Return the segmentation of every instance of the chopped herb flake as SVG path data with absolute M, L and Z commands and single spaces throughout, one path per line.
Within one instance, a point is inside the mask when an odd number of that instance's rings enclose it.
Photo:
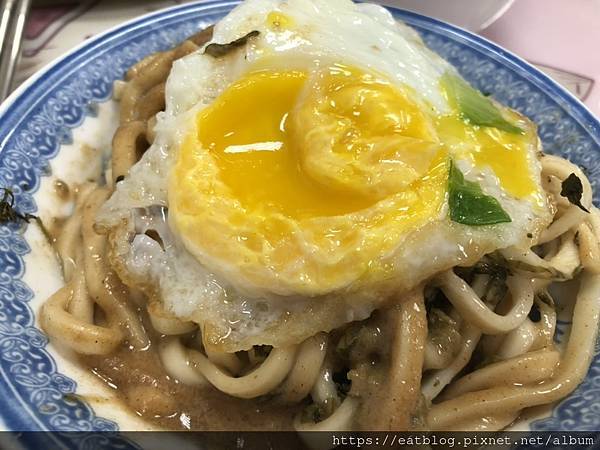
M 260 33 L 259 31 L 255 30 L 250 32 L 244 36 L 226 44 L 212 43 L 205 48 L 204 53 L 216 58 L 224 56 L 234 50 L 245 45 L 249 38 L 257 37 Z
M 522 134 L 523 130 L 506 120 L 498 109 L 491 100 L 472 87 L 458 76 L 448 73 L 442 77 L 442 84 L 451 100 L 460 111 L 463 118 L 468 120 L 471 124 L 488 127 L 493 127 L 506 132 L 516 134 Z
M 567 198 L 570 203 L 578 207 L 589 214 L 589 210 L 581 204 L 581 200 L 583 192 L 583 186 L 581 180 L 572 172 L 561 184 L 561 191 L 560 195 Z
M 3 192 L 2 198 L 0 200 L 0 224 L 3 224 L 12 222 L 16 222 L 20 220 L 28 223 L 32 220 L 34 220 L 50 244 L 52 241 L 50 234 L 39 217 L 28 213 L 22 214 L 17 211 L 15 207 L 15 197 L 13 191 L 8 188 L 0 188 Z
M 511 218 L 503 209 L 498 201 L 494 197 L 484 194 L 480 187 L 477 183 L 465 180 L 463 174 L 452 161 L 450 166 L 448 186 L 450 217 L 452 221 L 466 225 L 477 226 L 496 224 L 500 223 L 511 222 Z

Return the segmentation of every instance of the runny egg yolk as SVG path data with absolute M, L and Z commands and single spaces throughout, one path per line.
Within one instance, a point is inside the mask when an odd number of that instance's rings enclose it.
M 440 138 L 456 157 L 470 159 L 474 165 L 480 168 L 487 167 L 491 168 L 505 191 L 516 198 L 523 198 L 533 194 L 539 196 L 539 189 L 532 176 L 528 156 L 527 147 L 535 136 L 504 132 L 492 127 L 479 127 L 466 125 L 458 113 L 437 118 L 436 129 Z M 543 204 L 540 197 L 537 202 Z
M 294 218 L 341 215 L 366 208 L 380 200 L 410 188 L 411 184 L 426 175 L 441 148 L 435 138 L 431 122 L 405 92 L 362 71 L 342 66 L 334 66 L 315 75 L 299 71 L 258 71 L 249 74 L 231 86 L 210 106 L 200 113 L 197 120 L 198 140 L 216 161 L 220 179 L 244 208 L 251 210 L 275 210 Z
M 339 64 L 313 72 L 294 70 L 262 70 L 249 72 L 224 90 L 211 104 L 198 113 L 177 153 L 177 160 L 169 179 L 169 221 L 190 251 L 204 263 L 233 268 L 253 287 L 285 294 L 320 295 L 355 283 L 387 278 L 396 269 L 384 256 L 392 254 L 413 231 L 444 217 L 450 158 L 469 159 L 477 166 L 493 167 L 503 189 L 514 196 L 529 195 L 531 174 L 526 164 L 530 134 L 509 136 L 504 132 L 475 127 L 462 119 L 457 111 L 440 118 L 408 88 L 390 83 L 378 75 Z M 511 180 L 511 168 L 521 180 Z M 513 166 L 503 167 L 503 159 Z
M 199 112 L 178 150 L 176 163 L 169 177 L 169 220 L 187 248 L 204 264 L 234 268 L 239 276 L 255 289 L 265 289 L 285 295 L 320 295 L 351 284 L 359 279 L 364 281 L 389 276 L 392 265 L 380 259 L 391 252 L 412 231 L 439 218 L 444 204 L 449 163 L 447 150 L 437 140 L 433 122 L 409 90 L 393 85 L 377 76 L 354 68 L 338 65 L 315 72 L 262 70 L 250 72 L 224 90 L 214 102 Z

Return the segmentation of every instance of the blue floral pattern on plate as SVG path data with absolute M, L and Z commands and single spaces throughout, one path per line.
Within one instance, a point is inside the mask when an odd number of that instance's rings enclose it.
M 21 212 L 35 213 L 36 205 L 33 196 L 38 189 L 41 177 L 48 173 L 48 162 L 56 156 L 62 144 L 71 142 L 71 130 L 80 125 L 86 116 L 94 114 L 96 104 L 109 98 L 114 80 L 122 77 L 126 69 L 147 54 L 170 47 L 188 35 L 225 15 L 237 2 L 209 1 L 204 3 L 181 6 L 139 19 L 91 41 L 59 61 L 31 83 L 0 112 L 0 186 L 13 188 Z M 57 372 L 54 360 L 46 349 L 47 339 L 35 326 L 35 316 L 29 304 L 34 294 L 22 280 L 25 269 L 23 256 L 30 251 L 17 226 L 0 226 L 0 411 L 7 428 L 17 430 L 117 431 L 117 423 L 97 417 L 89 406 L 74 396 L 76 382 Z M 527 115 L 536 122 L 546 151 L 563 155 L 585 168 L 594 186 L 600 179 L 600 124 L 578 101 L 543 74 L 507 52 L 480 38 L 438 21 L 407 12 L 393 10 L 395 15 L 417 29 L 428 45 L 456 66 L 466 78 L 483 91 Z M 555 407 L 551 417 L 533 422 L 530 427 L 535 430 L 600 430 L 600 358 L 596 356 L 585 382 L 568 398 Z M 82 448 L 92 444 L 84 433 L 76 445 Z M 112 447 L 122 447 L 128 444 L 115 439 Z

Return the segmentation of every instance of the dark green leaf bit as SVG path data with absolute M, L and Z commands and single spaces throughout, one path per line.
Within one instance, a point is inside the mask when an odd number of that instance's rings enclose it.
M 581 181 L 573 172 L 561 183 L 561 191 L 560 195 L 567 198 L 570 203 L 578 207 L 589 214 L 589 210 L 581 204 L 581 199 L 583 192 L 583 186 Z
M 515 134 L 523 133 L 522 129 L 512 124 L 504 118 L 496 106 L 490 100 L 459 77 L 447 72 L 442 78 L 442 84 L 451 100 L 455 103 L 464 119 L 467 119 L 471 124 L 488 127 L 493 127 L 503 131 Z
M 255 30 L 250 32 L 244 36 L 229 43 L 224 44 L 214 43 L 209 44 L 205 49 L 204 53 L 216 58 L 224 56 L 234 50 L 245 45 L 250 38 L 256 37 L 261 34 L 259 31 Z
M 461 171 L 451 162 L 450 166 L 448 186 L 449 198 L 449 209 L 451 221 L 467 225 L 476 226 L 489 225 L 501 223 L 511 222 L 511 218 L 503 209 L 500 204 L 494 197 L 484 194 L 478 183 L 465 180 Z
M 50 234 L 39 217 L 31 214 L 20 214 L 15 208 L 15 196 L 11 189 L 7 188 L 0 188 L 3 192 L 2 198 L 0 200 L 0 224 L 3 224 L 11 222 L 16 222 L 20 220 L 28 223 L 33 219 L 39 227 L 46 238 L 49 242 L 53 242 Z

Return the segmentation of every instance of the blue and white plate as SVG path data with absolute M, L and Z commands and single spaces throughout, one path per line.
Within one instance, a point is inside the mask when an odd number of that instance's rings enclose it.
M 208 1 L 173 8 L 143 17 L 89 41 L 52 65 L 20 88 L 0 109 L 0 186 L 13 188 L 20 212 L 40 214 L 43 218 L 66 212 L 51 190 L 56 179 L 80 180 L 100 169 L 102 154 L 109 147 L 117 110 L 110 99 L 113 81 L 122 77 L 126 69 L 147 54 L 168 48 L 197 30 L 217 21 L 236 5 L 236 1 Z M 31 226 L 25 231 L 14 226 L 0 226 L 0 419 L 4 428 L 11 430 L 82 430 L 147 429 L 147 425 L 111 403 L 109 390 L 100 388 L 90 376 L 68 360 L 69 356 L 54 349 L 37 326 L 36 315 L 41 302 L 60 286 L 60 275 L 52 254 L 36 227 Z M 546 152 L 563 155 L 583 167 L 600 194 L 600 123 L 583 105 L 548 77 L 513 55 L 483 39 L 460 29 L 426 17 L 394 9 L 393 14 L 418 30 L 428 45 L 456 66 L 467 79 L 502 102 L 530 117 L 537 124 Z M 600 430 L 600 358 L 597 354 L 585 381 L 568 399 L 517 424 L 520 429 L 547 430 Z M 568 328 L 569 322 L 561 322 L 558 341 Z M 83 164 L 82 160 L 91 156 L 97 164 Z

